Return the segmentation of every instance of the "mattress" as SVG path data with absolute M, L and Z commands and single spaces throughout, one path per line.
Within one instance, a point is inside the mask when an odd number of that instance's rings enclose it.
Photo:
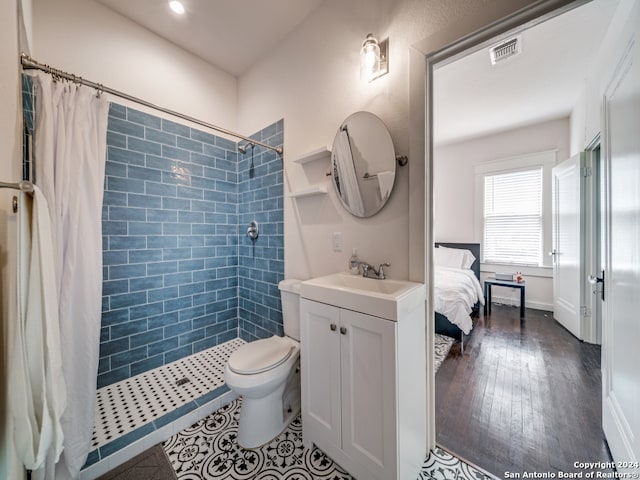
M 472 270 L 436 266 L 434 272 L 434 310 L 444 316 L 466 334 L 472 330 L 472 321 L 470 315 L 475 304 L 479 302 L 484 306 L 484 299 L 481 285 Z

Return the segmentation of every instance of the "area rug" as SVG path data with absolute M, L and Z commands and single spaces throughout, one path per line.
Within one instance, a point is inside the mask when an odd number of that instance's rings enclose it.
M 455 340 L 453 338 L 442 335 L 435 333 L 434 352 L 434 370 L 437 374 L 437 372 L 445 358 L 446 358 Z
M 158 444 L 135 457 L 104 475 L 98 478 L 98 480 L 176 480 L 176 474 L 165 452 L 160 444 Z

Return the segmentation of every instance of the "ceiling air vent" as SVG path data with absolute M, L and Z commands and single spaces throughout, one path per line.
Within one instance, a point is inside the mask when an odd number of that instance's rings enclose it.
M 519 36 L 509 39 L 491 47 L 489 51 L 490 53 L 491 64 L 493 65 L 508 58 L 512 57 L 521 53 L 521 38 L 522 37 Z

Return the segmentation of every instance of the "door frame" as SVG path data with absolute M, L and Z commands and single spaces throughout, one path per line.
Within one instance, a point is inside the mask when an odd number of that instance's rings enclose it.
M 409 157 L 417 160 L 410 163 L 409 190 L 409 211 L 410 223 L 409 232 L 410 280 L 423 282 L 427 285 L 426 314 L 426 343 L 427 393 L 426 397 L 427 433 L 427 446 L 430 451 L 436 446 L 435 411 L 435 375 L 433 367 L 434 340 L 433 277 L 433 253 L 429 246 L 433 245 L 433 122 L 433 72 L 436 64 L 446 61 L 453 61 L 458 57 L 466 54 L 467 50 L 494 43 L 497 37 L 506 37 L 513 31 L 527 25 L 535 25 L 589 2 L 591 0 L 544 0 L 531 2 L 526 0 L 498 0 L 492 7 L 461 19 L 454 26 L 440 31 L 413 45 L 409 53 Z
M 585 193 L 587 209 L 585 217 L 585 269 L 586 275 L 593 275 L 600 276 L 602 268 L 601 252 L 602 244 L 601 240 L 602 230 L 601 211 L 603 207 L 601 191 L 601 174 L 602 170 L 601 155 L 601 136 L 599 132 L 585 149 L 586 159 L 586 168 L 590 170 L 585 187 Z M 584 277 L 583 282 L 583 296 L 587 314 L 583 318 L 582 330 L 584 342 L 602 344 L 602 308 L 599 295 L 595 292 L 595 288 Z

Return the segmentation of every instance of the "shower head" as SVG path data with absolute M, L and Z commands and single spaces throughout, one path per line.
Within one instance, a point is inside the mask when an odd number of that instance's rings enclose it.
M 243 145 L 238 145 L 238 151 L 244 154 L 246 153 L 249 147 L 250 147 L 253 149 L 255 146 L 255 144 L 251 142 L 249 142 Z

